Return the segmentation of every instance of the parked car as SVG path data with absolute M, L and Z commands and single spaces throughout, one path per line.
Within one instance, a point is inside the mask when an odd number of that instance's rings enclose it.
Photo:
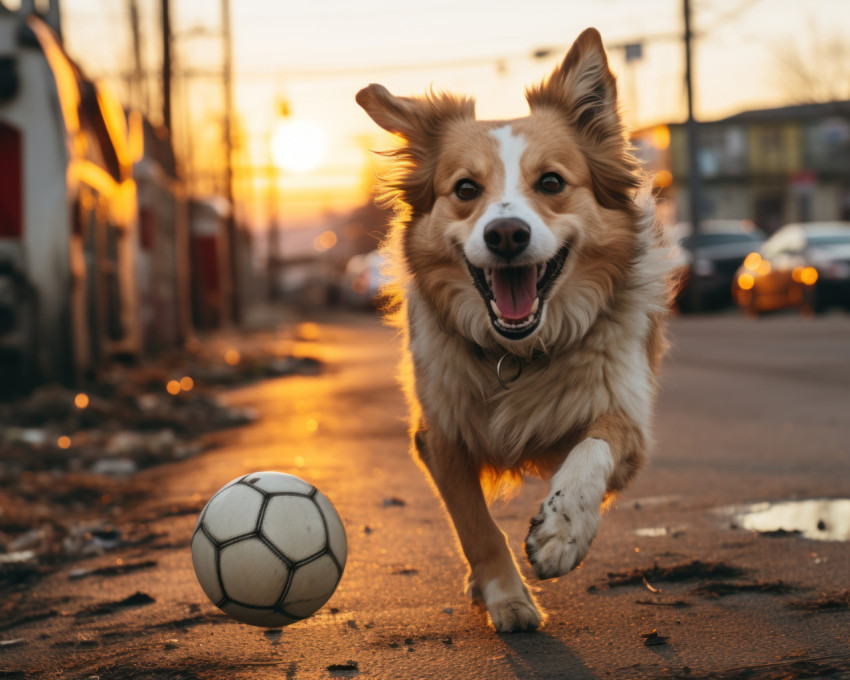
M 731 287 L 737 270 L 747 255 L 761 246 L 766 237 L 751 220 L 718 220 L 701 221 L 699 235 L 693 236 L 690 223 L 684 222 L 677 224 L 674 233 L 679 250 L 680 266 L 679 286 L 676 297 L 677 305 L 682 312 L 700 311 L 718 308 L 732 304 Z
M 732 290 L 736 303 L 747 312 L 757 314 L 766 311 L 794 308 L 804 311 L 819 312 L 833 306 L 840 306 L 850 310 L 850 222 L 816 222 L 812 223 L 785 225 L 766 241 L 759 251 L 749 254 L 737 272 Z

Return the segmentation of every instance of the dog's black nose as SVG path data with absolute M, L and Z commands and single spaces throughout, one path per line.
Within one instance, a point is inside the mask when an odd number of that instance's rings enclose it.
M 516 257 L 528 246 L 531 234 L 531 227 L 522 220 L 515 218 L 502 218 L 491 221 L 485 228 L 483 236 L 488 249 L 494 254 L 506 259 Z

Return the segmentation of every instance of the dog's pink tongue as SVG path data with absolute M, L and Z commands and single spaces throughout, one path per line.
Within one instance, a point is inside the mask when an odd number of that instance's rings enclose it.
M 495 302 L 502 317 L 511 320 L 522 320 L 529 316 L 534 302 L 537 296 L 536 267 L 508 267 L 494 269 L 492 279 Z

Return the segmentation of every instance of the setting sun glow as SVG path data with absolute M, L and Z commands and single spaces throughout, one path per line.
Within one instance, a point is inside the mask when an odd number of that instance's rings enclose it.
M 272 138 L 272 155 L 275 165 L 282 169 L 294 172 L 302 172 L 312 170 L 319 166 L 323 159 L 326 148 L 326 138 L 324 132 L 315 124 L 305 121 L 284 121 L 278 125 Z

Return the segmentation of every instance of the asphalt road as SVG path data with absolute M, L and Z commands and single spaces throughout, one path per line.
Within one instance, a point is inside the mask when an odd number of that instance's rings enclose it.
M 139 473 L 140 501 L 119 520 L 143 528 L 150 539 L 74 565 L 75 569 L 149 563 L 121 575 L 69 579 L 68 569 L 52 575 L 34 587 L 13 626 L 1 625 L 0 648 L 0 677 L 77 678 L 493 678 L 850 678 L 850 543 L 811 539 L 787 531 L 762 535 L 742 528 L 736 512 L 753 503 L 850 496 L 850 318 L 778 316 L 753 321 L 731 315 L 674 319 L 656 414 L 656 452 L 649 466 L 604 517 L 589 557 L 576 572 L 553 581 L 530 583 L 548 618 L 543 629 L 533 634 L 495 635 L 482 608 L 467 602 L 462 592 L 465 570 L 438 500 L 407 452 L 405 406 L 394 379 L 397 347 L 393 332 L 367 316 L 323 318 L 316 341 L 298 341 L 294 327 L 281 331 L 280 340 L 292 353 L 320 357 L 328 366 L 321 376 L 280 378 L 227 392 L 231 404 L 256 408 L 260 417 L 257 423 L 209 437 L 217 447 L 198 457 Z M 265 468 L 291 472 L 313 482 L 334 502 L 345 523 L 349 545 L 348 565 L 337 593 L 315 617 L 276 632 L 233 623 L 208 602 L 194 579 L 188 544 L 198 508 L 220 485 L 241 474 Z M 512 501 L 496 503 L 492 511 L 510 539 L 526 577 L 533 579 L 521 549 L 528 522 L 545 492 L 544 483 L 532 479 Z M 105 603 L 118 602 L 138 592 L 153 601 L 92 611 Z M 648 647 L 643 636 L 655 630 L 666 641 Z

